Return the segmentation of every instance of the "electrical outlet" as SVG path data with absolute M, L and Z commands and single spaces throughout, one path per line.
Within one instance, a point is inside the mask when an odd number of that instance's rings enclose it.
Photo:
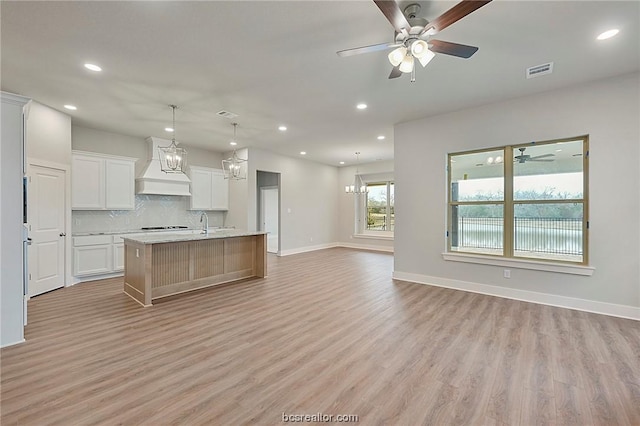
M 503 273 L 503 277 L 509 279 L 511 277 L 510 270 L 508 269 L 504 269 Z
M 313 237 L 310 237 L 310 242 L 313 242 Z
M 130 225 L 130 219 L 131 218 L 127 217 L 125 219 L 125 225 Z
M 77 218 L 75 219 L 74 220 L 74 225 L 79 226 L 80 224 L 80 220 L 81 219 Z
M 136 258 L 139 258 L 139 249 L 136 249 Z

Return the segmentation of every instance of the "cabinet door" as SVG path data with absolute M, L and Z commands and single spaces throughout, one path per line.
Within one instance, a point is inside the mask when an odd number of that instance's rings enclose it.
M 102 245 L 74 247 L 74 275 L 78 276 L 104 273 L 108 273 L 112 271 L 112 244 L 105 244 Z
M 106 199 L 105 208 L 111 210 L 133 210 L 135 206 L 134 189 L 134 163 L 130 161 L 107 159 L 105 162 L 105 178 L 106 182 L 105 187 Z
M 211 172 L 206 170 L 191 169 L 190 177 L 191 181 L 191 190 L 190 209 L 195 210 L 210 210 L 212 203 L 212 189 Z
M 124 270 L 124 243 L 113 244 L 113 271 L 120 271 Z
M 72 208 L 82 210 L 101 209 L 105 209 L 104 172 L 104 160 L 88 156 L 74 155 L 72 160 L 71 183 Z
M 214 170 L 212 173 L 212 201 L 211 206 L 212 210 L 228 210 L 229 202 L 229 181 L 226 179 L 224 179 L 224 174 L 222 170 Z

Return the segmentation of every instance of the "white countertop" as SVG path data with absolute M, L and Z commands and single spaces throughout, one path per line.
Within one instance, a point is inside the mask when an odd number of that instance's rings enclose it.
M 115 235 L 138 234 L 148 234 L 165 233 L 188 232 L 201 232 L 201 228 L 191 229 L 180 228 L 178 229 L 141 229 L 110 231 L 106 231 L 76 232 L 72 233 L 72 236 L 82 236 L 105 235 Z M 209 232 L 224 230 L 233 230 L 233 228 L 219 228 L 209 228 Z
M 211 239 L 220 239 L 246 236 L 263 235 L 267 232 L 246 231 L 231 229 L 219 229 L 217 230 L 210 230 L 208 234 L 204 234 L 199 230 L 190 230 L 156 233 L 148 235 L 141 235 L 130 238 L 123 236 L 125 243 L 130 242 L 145 244 L 151 244 L 172 242 L 193 241 Z

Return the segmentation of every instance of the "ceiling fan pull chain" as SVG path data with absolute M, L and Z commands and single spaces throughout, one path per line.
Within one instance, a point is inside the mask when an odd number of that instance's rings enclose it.
M 414 82 L 416 81 L 415 74 L 415 66 L 414 66 L 411 72 L 411 78 L 410 82 Z

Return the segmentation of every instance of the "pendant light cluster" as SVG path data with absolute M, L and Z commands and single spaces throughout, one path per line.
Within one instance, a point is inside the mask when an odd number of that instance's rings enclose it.
M 237 180 L 241 180 L 246 179 L 247 175 L 246 164 L 248 159 L 243 159 L 238 157 L 235 147 L 231 157 L 225 160 L 222 160 L 222 166 L 224 174 L 224 179 Z M 232 123 L 234 128 L 233 139 L 231 142 L 232 145 L 237 145 L 236 135 L 238 123 Z
M 359 158 L 360 152 L 356 152 L 356 165 L 355 184 L 345 185 L 345 192 L 347 193 L 356 194 L 360 194 L 367 193 L 369 190 L 367 186 L 363 183 L 361 177 L 360 177 L 358 168 L 359 164 Z
M 182 173 L 186 174 L 187 153 L 186 149 L 177 146 L 175 139 L 175 111 L 178 107 L 175 105 L 169 105 L 172 109 L 173 120 L 172 135 L 172 140 L 170 145 L 166 147 L 158 147 L 159 157 L 161 168 L 162 171 L 166 173 Z

